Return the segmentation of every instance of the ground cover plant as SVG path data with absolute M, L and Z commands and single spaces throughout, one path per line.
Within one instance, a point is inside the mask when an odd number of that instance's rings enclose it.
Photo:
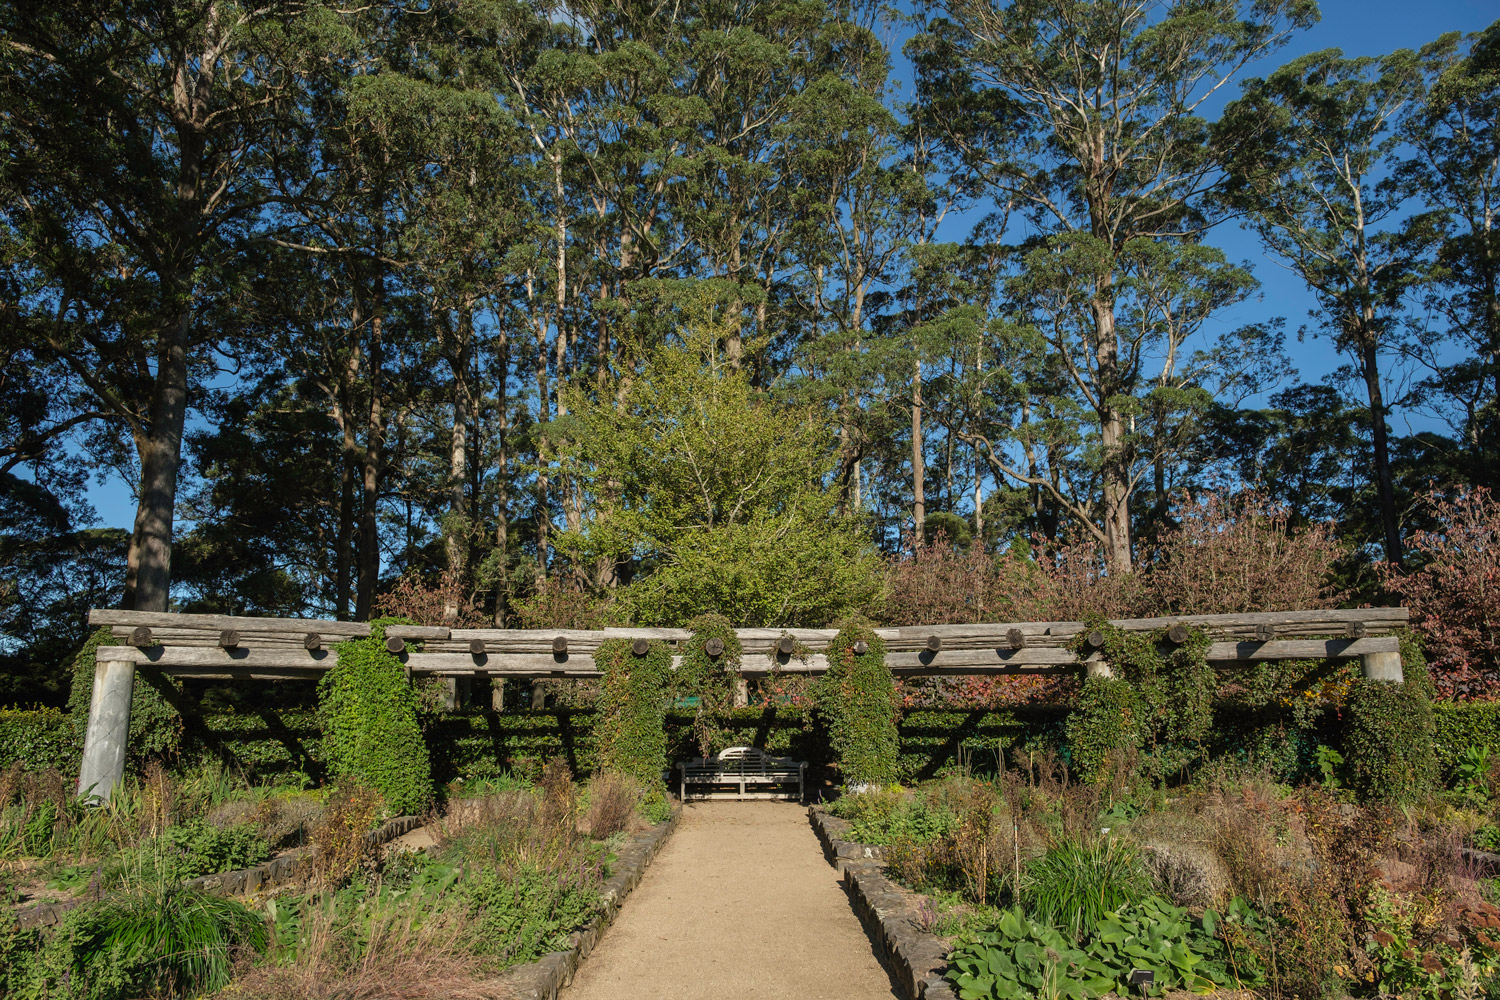
M 364 857 L 356 867 L 267 900 L 263 910 L 268 934 L 266 952 L 245 963 L 224 997 L 302 998 L 359 997 L 377 989 L 383 995 L 492 996 L 495 974 L 567 946 L 568 935 L 591 920 L 601 906 L 600 890 L 622 837 L 662 818 L 642 785 L 626 774 L 604 771 L 580 789 L 562 760 L 549 762 L 535 786 L 513 781 L 480 797 L 452 801 L 446 814 L 431 825 L 437 843 L 428 851 Z
M 991 998 L 1083 998 L 1135 994 L 1129 975 L 1134 968 L 1154 971 L 1150 994 L 1244 990 L 1269 998 L 1409 997 L 1436 1000 L 1476 1000 L 1500 991 L 1500 919 L 1493 888 L 1463 853 L 1491 835 L 1500 770 L 1477 750 L 1468 756 L 1453 785 L 1399 806 L 1376 800 L 1357 805 L 1343 780 L 1349 768 L 1330 764 L 1329 774 L 1294 788 L 1255 770 L 1220 764 L 1189 784 L 1167 787 L 1146 780 L 1115 787 L 1077 779 L 1059 759 L 1019 755 L 991 774 L 961 770 L 921 785 L 840 797 L 829 809 L 851 821 L 850 837 L 882 846 L 890 876 L 922 894 L 921 920 L 950 943 L 950 979 L 964 1000 Z

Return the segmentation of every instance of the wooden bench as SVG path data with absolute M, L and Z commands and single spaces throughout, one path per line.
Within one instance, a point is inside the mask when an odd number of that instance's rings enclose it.
M 774 757 L 755 747 L 742 746 L 727 748 L 714 757 L 687 759 L 680 764 L 680 797 L 686 802 L 691 789 L 696 789 L 705 797 L 723 797 L 740 799 L 785 798 L 792 794 L 790 786 L 795 784 L 797 802 L 804 799 L 806 763 L 785 758 Z

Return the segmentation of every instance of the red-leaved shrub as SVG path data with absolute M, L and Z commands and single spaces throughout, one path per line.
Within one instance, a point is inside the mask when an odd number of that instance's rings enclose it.
M 1175 509 L 1180 523 L 1162 535 L 1146 575 L 1153 614 L 1218 614 L 1331 608 L 1344 596 L 1329 585 L 1341 549 L 1328 524 L 1313 525 L 1297 532 L 1290 528 L 1288 510 L 1251 489 L 1233 496 L 1211 491 L 1188 497 Z
M 1448 496 L 1434 492 L 1424 499 L 1438 529 L 1415 531 L 1407 541 L 1412 563 L 1420 567 L 1409 573 L 1389 563 L 1380 564 L 1384 584 L 1410 607 L 1413 625 L 1424 637 L 1429 665 L 1441 696 L 1464 699 L 1493 698 L 1500 694 L 1500 503 L 1486 489 L 1477 487 Z
M 436 583 L 429 583 L 417 572 L 411 570 L 401 577 L 390 591 L 378 597 L 375 606 L 376 616 L 405 618 L 425 626 L 447 626 L 461 628 L 482 628 L 490 625 L 489 617 L 475 604 L 474 596 L 452 572 L 445 570 Z

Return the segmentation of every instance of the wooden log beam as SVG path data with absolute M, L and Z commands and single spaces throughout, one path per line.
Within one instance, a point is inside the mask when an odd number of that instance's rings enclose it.
M 237 629 L 243 634 L 254 634 L 258 632 L 304 634 L 310 630 L 333 636 L 367 636 L 370 632 L 368 623 L 300 619 L 129 611 L 106 609 L 92 609 L 89 615 L 89 624 L 93 626 L 120 626 L 129 628 L 143 626 L 158 630 L 182 629 L 209 632 L 215 635 L 225 629 Z
M 165 646 L 145 647 L 103 646 L 97 652 L 99 662 L 150 663 L 173 675 L 202 677 L 269 675 L 279 672 L 315 674 L 338 663 L 337 653 L 329 649 L 308 650 L 291 647 L 273 649 Z M 1003 648 L 889 652 L 885 660 L 894 673 L 917 675 L 951 675 L 1062 670 L 1076 670 L 1080 662 L 1069 649 L 1027 646 L 1020 649 Z M 1379 653 L 1399 653 L 1399 641 L 1392 636 L 1355 639 L 1247 641 L 1213 643 L 1207 651 L 1207 659 L 1217 665 L 1291 659 L 1351 659 Z M 488 652 L 482 655 L 484 670 L 492 674 L 515 676 L 598 676 L 591 654 L 574 654 Z M 402 658 L 410 672 L 472 676 L 478 657 L 467 649 L 453 652 L 405 652 Z M 786 673 L 791 674 L 823 673 L 829 668 L 823 653 L 785 659 L 765 653 L 742 655 L 740 672 L 750 674 Z

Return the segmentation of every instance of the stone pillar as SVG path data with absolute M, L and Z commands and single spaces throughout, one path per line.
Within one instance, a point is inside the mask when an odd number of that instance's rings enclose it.
M 449 676 L 441 678 L 442 684 L 442 710 L 452 712 L 458 707 L 458 678 Z
M 748 688 L 748 683 L 744 678 L 738 678 L 735 683 L 735 689 L 733 699 L 733 707 L 738 708 L 747 707 L 749 703 Z
M 1404 682 L 1404 676 L 1400 652 L 1374 652 L 1361 655 L 1363 674 L 1364 679 L 1400 683 Z
M 135 666 L 133 662 L 123 661 L 97 662 L 93 685 L 78 787 L 79 796 L 92 796 L 106 803 L 123 780 L 131 715 Z
M 473 678 L 469 676 L 455 677 L 455 708 L 468 708 L 473 702 Z
M 502 712 L 504 707 L 505 680 L 500 677 L 493 676 L 490 678 L 491 692 L 491 709 L 496 712 Z
M 1109 663 L 1102 659 L 1089 659 L 1085 661 L 1086 677 L 1093 678 L 1112 679 L 1114 675 Z

